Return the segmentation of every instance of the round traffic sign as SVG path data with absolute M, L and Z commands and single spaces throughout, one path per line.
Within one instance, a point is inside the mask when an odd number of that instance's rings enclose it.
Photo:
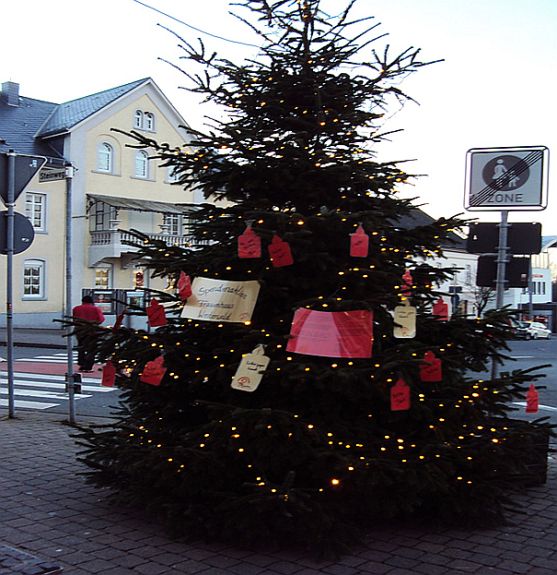
M 35 235 L 33 226 L 28 218 L 22 214 L 14 211 L 14 230 L 13 253 L 16 254 L 23 252 L 31 246 Z M 0 212 L 0 253 L 6 255 L 7 253 L 7 210 Z

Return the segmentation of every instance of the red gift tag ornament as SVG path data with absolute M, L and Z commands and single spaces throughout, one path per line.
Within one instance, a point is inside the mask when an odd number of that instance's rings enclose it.
M 355 233 L 350 234 L 350 257 L 367 257 L 369 250 L 369 237 L 366 233 L 362 225 L 360 224 L 357 229 Z
M 150 361 L 146 363 L 140 376 L 140 380 L 141 382 L 155 386 L 159 386 L 167 370 L 164 366 L 164 357 L 161 355 L 154 360 Z
M 167 321 L 164 308 L 154 297 L 150 303 L 146 310 L 148 318 L 148 322 L 150 327 L 158 327 L 166 325 Z
M 117 316 L 114 324 L 112 327 L 112 331 L 114 332 L 118 330 L 121 327 L 123 320 L 125 312 L 122 312 Z
M 434 318 L 441 321 L 448 321 L 448 304 L 444 302 L 443 298 L 440 296 L 433 306 L 432 310 L 432 314 L 438 317 Z
M 252 258 L 261 258 L 261 239 L 253 230 L 251 226 L 248 226 L 244 232 L 238 237 L 238 257 L 243 259 Z
M 288 266 L 293 264 L 293 258 L 289 244 L 281 239 L 276 233 L 273 237 L 272 242 L 268 248 L 273 267 L 281 267 Z
M 422 382 L 438 382 L 442 380 L 442 363 L 440 359 L 436 357 L 434 353 L 428 350 L 424 355 L 423 361 L 420 365 L 420 378 Z
M 112 361 L 108 361 L 104 366 L 102 371 L 102 375 L 101 386 L 109 387 L 113 387 L 115 383 L 116 369 Z
M 177 284 L 178 293 L 181 300 L 184 301 L 188 299 L 192 294 L 192 290 L 190 278 L 184 271 L 181 271 Z
M 411 272 L 407 269 L 404 273 L 402 277 L 402 286 L 401 291 L 402 295 L 406 297 L 410 296 L 412 292 L 411 292 L 413 284 L 413 278 Z
M 391 411 L 405 411 L 410 409 L 410 388 L 402 378 L 399 378 L 396 383 L 391 389 L 390 391 Z
M 538 412 L 539 404 L 539 396 L 538 392 L 533 384 L 531 384 L 527 393 L 526 398 L 526 413 L 534 413 Z

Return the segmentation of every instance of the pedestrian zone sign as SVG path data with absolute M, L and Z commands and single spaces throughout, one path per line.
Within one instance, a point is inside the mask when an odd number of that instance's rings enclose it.
M 534 147 L 470 149 L 467 153 L 466 166 L 465 209 L 472 211 L 500 210 L 543 210 L 547 205 L 547 190 L 549 159 L 549 149 L 543 146 Z

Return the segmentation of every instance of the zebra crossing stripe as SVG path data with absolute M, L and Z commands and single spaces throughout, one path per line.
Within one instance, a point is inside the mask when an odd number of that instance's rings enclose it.
M 18 379 L 14 381 L 14 385 L 20 385 L 28 387 L 45 388 L 50 388 L 55 389 L 65 390 L 65 383 L 48 382 L 26 381 Z M 103 393 L 110 392 L 114 390 L 114 388 L 103 387 L 83 385 L 81 386 L 82 391 L 97 393 L 98 392 Z
M 14 404 L 15 408 L 24 408 L 42 410 L 58 406 L 58 403 L 54 403 L 34 402 L 14 399 Z M 8 407 L 9 401 L 5 399 L 0 398 L 0 407 Z
M 34 397 L 55 400 L 66 400 L 68 396 L 66 393 L 60 393 L 49 391 L 39 391 L 19 388 L 15 387 L 14 392 L 15 396 L 19 396 Z M 81 399 L 89 397 L 93 397 L 91 395 L 83 394 L 76 394 L 74 399 Z M 0 395 L 8 395 L 8 391 L 0 390 Z

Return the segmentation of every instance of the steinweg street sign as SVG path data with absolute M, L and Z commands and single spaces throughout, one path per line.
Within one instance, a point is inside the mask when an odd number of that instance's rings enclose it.
M 46 158 L 41 156 L 19 155 L 18 153 L 15 157 L 15 184 L 14 201 L 17 199 L 34 176 L 46 162 Z M 0 154 L 0 196 L 6 204 L 8 201 L 8 154 Z
M 467 153 L 466 167 L 465 208 L 470 211 L 503 210 L 543 210 L 547 205 L 547 189 L 549 157 L 549 151 L 545 146 L 536 147 L 470 149 Z

